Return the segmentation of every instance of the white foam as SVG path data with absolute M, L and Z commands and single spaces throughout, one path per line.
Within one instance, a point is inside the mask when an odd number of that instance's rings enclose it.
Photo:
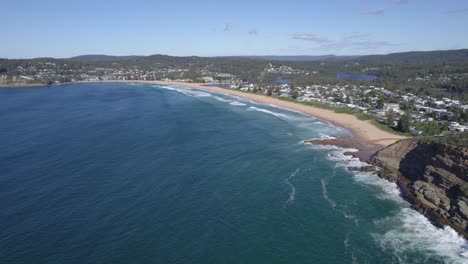
M 178 92 L 184 94 L 184 95 L 193 96 L 193 94 L 189 93 L 189 91 L 185 89 L 176 88 L 167 86 L 157 86 L 155 87 L 160 88 L 173 91 Z
M 344 244 L 346 252 L 352 251 L 351 252 L 351 259 L 353 264 L 359 263 L 358 262 L 358 260 L 354 253 L 354 249 L 353 251 L 351 244 L 349 240 L 350 233 L 349 232 L 346 236 L 345 241 L 344 239 Z
M 269 114 L 275 116 L 279 118 L 289 119 L 289 115 L 288 117 L 287 115 L 275 112 L 265 109 L 252 106 L 251 106 L 247 109 Z
M 335 139 L 337 138 L 326 134 L 320 133 L 319 132 L 320 138 L 318 139 L 322 140 L 327 139 Z
M 362 162 L 357 158 L 355 158 L 351 156 L 345 155 L 346 152 L 355 152 L 359 151 L 357 149 L 349 148 L 341 148 L 337 147 L 330 152 L 327 156 L 329 160 L 337 161 L 336 166 L 339 167 L 361 167 L 367 165 L 366 163 Z
M 366 185 L 376 187 L 382 190 L 378 195 L 379 198 L 384 199 L 390 199 L 399 203 L 406 204 L 406 202 L 400 196 L 401 192 L 396 184 L 388 181 L 379 177 L 372 173 L 360 172 L 353 172 L 353 179 L 358 183 Z M 357 168 L 365 166 L 369 164 L 362 162 L 357 158 L 343 154 L 346 152 L 355 152 L 358 150 L 356 149 L 333 148 L 331 145 L 330 149 L 333 150 L 327 155 L 328 159 L 336 162 L 336 167 L 346 167 L 344 168 L 353 167 Z
M 336 202 L 329 198 L 328 193 L 326 186 L 325 180 L 322 177 L 321 181 L 322 189 L 322 194 L 324 199 L 327 200 L 331 207 L 334 208 L 336 207 Z
M 345 132 L 343 131 L 350 132 L 346 130 L 341 127 L 336 126 L 330 122 L 329 121 L 325 122 L 329 125 L 327 126 L 330 126 L 340 131 Z
M 288 108 L 281 107 L 273 104 L 267 104 L 268 106 L 279 109 L 287 111 L 296 113 L 301 115 L 307 118 L 313 119 L 317 119 L 317 118 L 307 115 L 304 113 L 300 111 L 295 110 Z M 259 104 L 258 102 L 257 104 Z
M 377 194 L 378 198 L 391 200 L 402 206 L 397 215 L 376 222 L 377 225 L 382 225 L 383 228 L 390 225 L 392 229 L 383 235 L 378 237 L 379 243 L 386 250 L 390 249 L 401 262 L 405 262 L 403 253 L 408 252 L 418 252 L 445 259 L 450 259 L 447 263 L 468 263 L 468 243 L 450 227 L 438 228 L 422 215 L 409 207 L 409 205 L 401 196 L 400 190 L 396 184 L 380 178 L 374 174 L 362 172 L 354 172 L 353 179 L 357 182 L 368 186 L 377 187 L 382 191 Z M 356 158 L 345 156 L 344 152 L 354 150 L 350 149 L 336 148 L 329 153 L 328 158 L 337 162 L 337 167 L 357 167 L 367 165 Z
M 327 140 L 336 139 L 336 137 L 333 137 L 333 136 L 322 133 L 320 133 L 319 132 L 318 137 L 311 138 L 307 140 L 301 141 L 304 143 L 306 143 L 306 141 L 315 140 Z
M 235 95 L 225 94 L 225 95 L 235 98 L 239 101 L 247 102 L 251 104 L 259 105 L 263 105 L 260 103 L 259 103 L 252 101 L 252 100 L 241 97 Z
M 284 182 L 289 186 L 291 190 L 290 191 L 288 199 L 286 202 L 286 203 L 290 203 L 294 201 L 295 199 L 296 190 L 294 186 L 290 181 L 293 177 L 295 177 L 300 170 L 300 168 L 298 168 L 293 172 L 286 178 Z
M 246 104 L 236 101 L 232 101 L 231 103 L 230 101 L 230 105 L 237 106 L 246 106 Z
M 395 225 L 392 229 L 381 236 L 377 236 L 380 245 L 386 250 L 390 250 L 398 257 L 402 257 L 402 253 L 409 252 L 422 252 L 430 256 L 435 257 L 443 258 L 445 263 L 468 263 L 468 246 L 467 241 L 460 236 L 450 227 L 438 228 L 431 224 L 429 220 L 419 213 L 410 208 L 404 208 L 396 216 L 380 223 L 384 225 L 389 221 Z
M 192 89 L 191 88 L 175 86 L 156 86 L 156 87 L 168 90 L 175 91 L 181 93 L 185 95 L 197 97 L 212 97 L 213 95 L 209 93 Z M 223 99 L 219 97 L 217 97 L 220 99 Z
M 189 92 L 189 93 L 197 97 L 209 97 L 213 96 L 213 95 L 209 93 L 203 92 L 192 90 L 190 91 Z
M 378 198 L 383 199 L 387 199 L 392 200 L 400 204 L 405 205 L 408 203 L 401 198 L 401 193 L 396 183 L 393 183 L 386 180 L 382 179 L 375 175 L 369 173 L 361 172 L 356 172 L 353 176 L 356 182 L 366 185 L 376 187 L 382 190 L 377 196 Z
M 229 102 L 229 103 L 233 101 L 229 100 L 216 96 L 214 96 L 215 99 L 222 102 Z

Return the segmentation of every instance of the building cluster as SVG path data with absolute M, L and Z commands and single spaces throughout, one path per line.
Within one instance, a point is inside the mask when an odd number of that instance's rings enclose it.
M 0 83 L 7 83 L 11 77 L 13 82 L 18 81 L 31 82 L 49 80 L 56 82 L 90 81 L 109 80 L 157 80 L 187 82 L 195 81 L 221 85 L 228 88 L 277 96 L 288 97 L 304 102 L 314 102 L 336 107 L 358 111 L 375 117 L 384 122 L 392 115 L 390 126 L 396 125 L 398 120 L 407 112 L 411 115 L 412 123 L 423 122 L 434 122 L 446 125 L 447 129 L 451 131 L 468 131 L 468 126 L 462 122 L 458 121 L 457 116 L 460 112 L 464 113 L 468 112 L 468 105 L 456 100 L 445 97 L 440 99 L 427 96 L 420 96 L 409 93 L 403 93 L 369 85 L 313 85 L 301 87 L 295 87 L 290 83 L 283 83 L 261 84 L 241 81 L 239 77 L 229 73 L 215 72 L 207 67 L 201 68 L 195 72 L 186 65 L 165 66 L 161 65 L 129 65 L 113 64 L 105 67 L 68 65 L 64 63 L 59 65 L 52 62 L 40 62 L 26 67 L 17 66 L 15 76 L 0 75 Z M 276 65 L 269 63 L 262 74 L 275 74 L 279 76 L 304 75 L 314 74 L 316 73 L 297 69 L 284 65 Z M 415 78 L 417 80 L 430 78 L 430 76 Z M 413 134 L 419 134 L 416 130 Z
M 375 117 L 383 123 L 387 121 L 392 114 L 392 120 L 390 126 L 396 126 L 399 120 L 405 113 L 409 113 L 411 119 L 411 123 L 432 122 L 445 125 L 448 131 L 461 132 L 468 131 L 468 124 L 461 124 L 455 121 L 457 114 L 461 112 L 468 113 L 468 104 L 463 104 L 458 100 L 452 99 L 445 97 L 439 99 L 428 96 L 419 96 L 408 93 L 401 93 L 398 91 L 391 91 L 381 87 L 370 86 L 346 85 L 314 85 L 302 87 L 294 87 L 289 84 L 282 84 L 282 85 L 259 87 L 255 89 L 267 94 L 272 88 L 277 96 L 293 98 L 305 102 L 314 102 L 327 105 L 361 112 Z M 246 86 L 240 89 L 247 91 L 254 91 L 254 85 Z M 420 135 L 423 133 L 412 127 L 411 133 L 415 135 Z
M 264 70 L 265 73 L 285 74 L 298 74 L 309 75 L 309 72 L 304 70 L 296 69 L 290 66 L 284 65 L 274 65 L 271 63 L 270 62 Z

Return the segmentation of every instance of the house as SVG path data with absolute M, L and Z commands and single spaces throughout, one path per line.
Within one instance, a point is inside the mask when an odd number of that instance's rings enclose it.
M 384 118 L 386 115 L 386 111 L 377 109 L 378 110 L 373 110 L 369 111 L 369 114 L 376 117 L 380 118 Z
M 451 122 L 449 126 L 449 130 L 452 131 L 461 132 L 468 131 L 468 126 L 460 125 L 459 123 L 455 122 Z
M 386 113 L 387 112 L 391 110 L 394 112 L 398 112 L 400 109 L 400 108 L 399 104 L 391 103 L 385 103 L 383 107 L 383 109 Z
M 410 131 L 411 135 L 416 136 L 418 136 L 422 135 L 423 132 L 415 128 L 411 128 Z

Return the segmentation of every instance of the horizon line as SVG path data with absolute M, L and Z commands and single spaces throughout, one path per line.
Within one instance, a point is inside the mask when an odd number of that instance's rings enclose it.
M 32 57 L 24 58 L 0 57 L 0 59 L 15 60 L 20 60 L 43 59 L 56 59 L 61 60 L 69 59 L 86 56 L 96 56 L 119 57 L 145 57 L 156 56 L 181 57 L 188 57 L 211 58 L 236 57 L 300 57 L 323 57 L 327 56 L 342 57 L 359 57 L 381 55 L 385 55 L 405 53 L 418 52 L 426 52 L 449 51 L 455 51 L 468 50 L 468 48 L 462 48 L 458 49 L 447 49 L 425 50 L 412 50 L 396 52 L 385 53 L 365 54 L 356 54 L 352 55 L 350 54 L 342 55 L 332 54 L 310 55 L 303 54 L 287 55 L 276 54 L 276 55 L 271 54 L 261 55 L 214 55 L 210 56 L 194 55 L 173 55 L 157 53 L 146 55 L 113 55 L 94 53 L 84 54 L 67 57 L 60 57 L 46 56 Z

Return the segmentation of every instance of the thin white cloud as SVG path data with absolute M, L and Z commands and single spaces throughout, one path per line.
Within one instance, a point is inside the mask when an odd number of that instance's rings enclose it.
M 367 10 L 360 13 L 363 15 L 380 15 L 385 13 L 386 9 L 387 8 L 377 8 L 379 9 Z
M 319 35 L 315 34 L 305 34 L 295 33 L 297 34 L 293 34 L 292 37 L 293 39 L 302 40 L 318 43 L 325 43 L 330 42 L 330 40 Z
M 256 28 L 251 28 L 253 29 L 249 29 L 248 32 L 249 35 L 258 35 L 258 32 Z
M 224 31 L 226 32 L 231 31 L 232 27 L 232 24 L 227 22 L 224 24 Z
M 321 48 L 337 51 L 346 49 L 351 50 L 377 50 L 386 47 L 394 47 L 400 45 L 389 41 L 371 40 L 370 35 L 357 32 L 352 33 L 347 35 L 338 40 L 334 40 L 314 34 L 293 34 L 292 37 L 294 39 L 310 41 L 319 44 Z

